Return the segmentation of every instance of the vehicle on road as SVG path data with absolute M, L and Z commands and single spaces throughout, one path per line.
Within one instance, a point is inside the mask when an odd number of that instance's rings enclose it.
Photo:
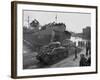
M 62 47 L 60 43 L 61 42 L 53 42 L 45 46 L 43 46 L 37 56 L 36 56 L 39 61 L 46 64 L 51 64 L 56 62 L 66 57 L 68 57 L 68 49 L 67 51 L 66 47 Z

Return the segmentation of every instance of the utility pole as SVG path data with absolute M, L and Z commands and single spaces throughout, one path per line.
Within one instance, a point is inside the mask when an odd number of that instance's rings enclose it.
M 57 13 L 55 17 L 55 21 L 57 24 Z

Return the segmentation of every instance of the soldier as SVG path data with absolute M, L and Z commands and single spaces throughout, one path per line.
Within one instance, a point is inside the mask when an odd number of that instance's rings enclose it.
M 86 59 L 84 54 L 80 54 L 80 60 L 79 65 L 82 66 L 87 66 L 87 59 Z
M 78 41 L 78 47 L 80 47 L 80 41 Z
M 75 45 L 75 56 L 73 60 L 76 60 L 78 56 L 77 55 L 77 47 Z
M 91 64 L 91 56 L 89 56 L 87 62 L 87 66 L 90 66 Z
M 86 41 L 86 56 L 88 56 L 88 43 Z

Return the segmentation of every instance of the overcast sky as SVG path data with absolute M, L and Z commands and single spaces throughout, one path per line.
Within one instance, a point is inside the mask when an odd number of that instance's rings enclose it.
M 57 16 L 57 21 L 58 23 L 61 22 L 65 23 L 66 27 L 66 31 L 67 30 L 79 33 L 82 32 L 82 28 L 85 28 L 87 26 L 91 26 L 91 14 L 87 13 L 77 13 L 73 12 L 75 13 L 71 12 L 53 12 L 39 11 L 28 11 L 24 10 L 23 13 L 24 16 L 23 17 L 24 22 L 23 20 L 24 24 L 23 22 L 24 26 L 27 26 L 28 24 L 27 19 L 28 21 L 28 15 L 29 17 L 29 22 L 30 22 L 35 19 L 37 19 L 39 21 L 40 25 L 48 24 L 48 23 L 56 21 L 55 20 L 56 14 Z

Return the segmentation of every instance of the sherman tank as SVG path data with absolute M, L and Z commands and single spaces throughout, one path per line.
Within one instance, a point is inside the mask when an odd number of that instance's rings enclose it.
M 44 46 L 40 49 L 40 51 L 37 56 L 37 59 L 41 62 L 45 64 L 52 64 L 66 57 L 68 57 L 68 49 L 67 51 L 66 47 L 61 46 L 61 43 L 59 42 L 53 42 L 49 44 Z

